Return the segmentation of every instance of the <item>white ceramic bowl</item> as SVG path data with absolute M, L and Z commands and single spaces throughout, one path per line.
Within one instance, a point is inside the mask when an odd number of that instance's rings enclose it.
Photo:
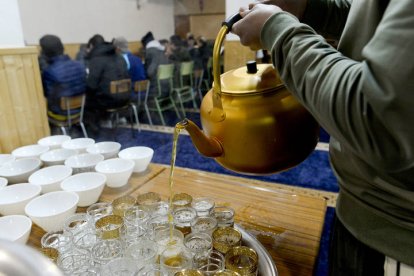
M 37 143 L 40 145 L 44 146 L 48 146 L 50 149 L 54 149 L 61 148 L 62 143 L 66 141 L 71 140 L 71 137 L 67 135 L 51 135 L 53 136 L 49 136 L 39 139 Z
M 133 172 L 142 172 L 146 170 L 148 166 L 152 159 L 154 152 L 155 151 L 151 148 L 143 146 L 135 146 L 137 147 L 132 147 L 124 149 L 123 150 L 119 152 L 118 156 L 123 159 L 128 159 L 134 161 L 135 164 Z
M 54 149 L 49 151 L 45 153 L 40 156 L 40 160 L 44 163 L 45 166 L 59 165 L 63 165 L 66 159 L 77 154 L 77 151 L 72 149 L 68 149 L 58 148 L 59 149 Z
M 39 158 L 41 154 L 45 153 L 45 152 L 49 151 L 50 148 L 47 146 L 37 145 L 39 144 L 35 144 L 33 145 L 29 145 L 20 147 L 12 151 L 12 155 L 16 157 L 16 159 L 21 158 Z
M 43 168 L 35 172 L 29 177 L 28 181 L 32 184 L 39 185 L 42 190 L 42 194 L 61 190 L 60 185 L 62 181 L 72 175 L 72 168 L 64 165 L 56 165 L 44 168 Z
M 32 225 L 32 221 L 26 216 L 22 215 L 11 215 L 9 216 L 0 217 L 0 239 L 3 239 L 24 244 L 27 242 L 30 234 Z
M 94 144 L 95 144 L 95 140 L 91 138 L 76 138 L 63 142 L 62 144 L 62 148 L 68 149 L 72 149 L 77 150 L 78 154 L 85 153 L 86 153 L 86 148 Z
M 85 172 L 91 172 L 95 171 L 95 166 L 100 162 L 104 160 L 104 159 L 103 155 L 99 154 L 83 153 L 85 154 L 81 154 L 72 156 L 65 160 L 65 165 L 71 167 L 73 170 L 73 174 L 75 174 Z
M 0 178 L 0 189 L 1 189 L 7 186 L 8 182 L 7 178 L 1 177 Z
M 18 159 L 14 161 L 9 162 L 0 167 L 0 176 L 7 178 L 10 184 L 19 183 L 26 183 L 30 175 L 41 167 L 41 161 L 36 158 L 26 158 L 22 159 Z
M 61 189 L 65 191 L 70 191 L 74 192 L 78 194 L 79 198 L 78 206 L 85 207 L 93 204 L 97 202 L 104 188 L 106 181 L 106 177 L 104 174 L 93 172 L 87 173 L 82 173 L 68 177 L 61 183 Z
M 0 190 L 0 214 L 5 215 L 24 215 L 25 213 L 24 209 L 27 203 L 31 200 L 39 195 L 41 191 L 41 187 L 37 185 L 26 183 L 10 185 Z
M 134 163 L 133 161 L 119 158 L 111 158 L 113 159 L 108 159 L 101 162 L 96 165 L 95 170 L 98 172 L 105 174 L 107 178 L 106 185 L 113 188 L 121 187 L 127 184 L 129 179 L 131 176 L 133 171 Z
M 106 141 L 108 142 L 99 142 L 92 145 L 85 150 L 89 153 L 93 153 L 102 154 L 106 160 L 107 159 L 118 157 L 117 156 L 117 155 L 121 147 L 121 143 Z
M 15 160 L 17 158 L 11 154 L 0 154 L 0 167 L 7 163 Z
M 55 231 L 62 230 L 64 225 L 65 220 L 76 212 L 76 208 L 79 200 L 79 196 L 76 193 L 67 191 L 55 191 L 40 196 L 33 199 L 26 205 L 25 210 L 26 215 L 30 217 L 32 221 L 47 232 L 51 231 Z

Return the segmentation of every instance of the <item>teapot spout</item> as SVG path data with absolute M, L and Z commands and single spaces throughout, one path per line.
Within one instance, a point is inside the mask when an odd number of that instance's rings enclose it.
M 188 119 L 185 119 L 180 122 L 176 124 L 180 126 L 180 127 L 186 129 L 188 132 L 194 145 L 199 153 L 207 157 L 220 157 L 223 153 L 223 148 L 220 142 L 214 137 L 207 137 L 199 127 L 195 123 Z

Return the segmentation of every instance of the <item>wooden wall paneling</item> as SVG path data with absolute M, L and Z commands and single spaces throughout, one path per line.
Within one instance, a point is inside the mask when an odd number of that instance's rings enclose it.
M 244 46 L 240 44 L 240 41 L 224 41 L 223 45 L 224 45 L 225 49 L 224 56 L 224 71 L 226 71 L 238 68 L 246 65 L 246 62 L 251 60 L 255 60 L 256 53 L 249 48 Z
M 190 27 L 190 17 L 187 15 L 176 15 L 174 19 L 175 23 L 175 34 L 180 36 L 181 38 L 185 39 L 188 32 L 191 32 Z
M 188 18 L 190 18 L 190 30 L 192 34 L 196 37 L 203 36 L 209 40 L 214 40 L 216 37 L 221 27 L 221 24 L 225 18 L 224 12 L 219 14 L 201 15 L 192 15 Z
M 224 13 L 225 9 L 225 1 L 223 0 L 203 0 L 202 10 L 200 7 L 200 1 L 198 0 L 175 0 L 174 5 L 174 11 L 175 15 L 179 15 L 186 14 L 190 15 L 195 14 L 199 14 L 220 13 Z
M 1 150 L 4 152 L 9 152 L 20 146 L 36 143 L 38 139 L 50 135 L 50 131 L 47 119 L 45 98 L 44 99 L 37 56 L 37 47 L 25 47 L 27 48 L 9 49 L 0 49 L 0 59 L 2 60 L 0 78 L 1 88 L 0 92 L 2 100 L 0 106 L 1 133 L 0 138 Z

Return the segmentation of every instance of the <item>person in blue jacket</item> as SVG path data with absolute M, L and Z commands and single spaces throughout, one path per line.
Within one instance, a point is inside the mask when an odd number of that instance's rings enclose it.
M 64 96 L 75 96 L 85 93 L 86 69 L 80 62 L 69 59 L 71 58 L 64 54 L 64 48 L 60 38 L 54 35 L 44 35 L 39 42 L 41 49 L 41 55 L 45 58 L 47 65 L 42 72 L 42 81 L 44 90 L 44 94 L 47 99 L 48 113 L 53 116 L 55 114 L 66 115 L 66 111 L 62 111 L 60 107 L 60 98 Z M 80 111 L 78 110 L 72 110 L 72 114 Z

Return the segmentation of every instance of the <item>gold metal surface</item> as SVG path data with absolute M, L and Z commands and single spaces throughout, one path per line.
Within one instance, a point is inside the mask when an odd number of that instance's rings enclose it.
M 215 229 L 212 235 L 213 248 L 223 254 L 225 254 L 233 247 L 241 245 L 242 235 L 237 229 L 230 227 L 223 227 Z
M 251 276 L 256 275 L 258 267 L 258 257 L 257 252 L 253 249 L 249 247 L 243 246 L 238 246 L 230 249 L 227 253 L 225 257 L 225 262 L 226 268 L 232 271 L 238 272 L 241 276 Z

